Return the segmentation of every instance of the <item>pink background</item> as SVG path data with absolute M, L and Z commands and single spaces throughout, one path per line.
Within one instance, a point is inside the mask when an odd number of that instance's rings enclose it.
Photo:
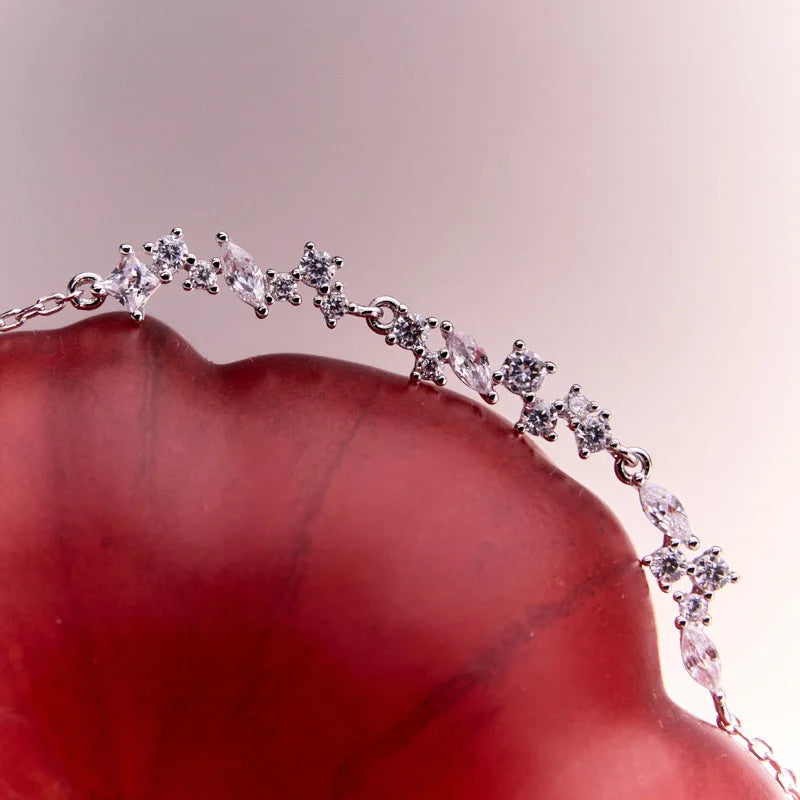
M 420 312 L 447 317 L 476 335 L 496 361 L 520 335 L 560 366 L 546 390 L 553 397 L 575 380 L 615 413 L 616 431 L 625 443 L 647 446 L 656 458 L 655 478 L 680 494 L 704 543 L 720 543 L 745 580 L 716 599 L 713 635 L 722 652 L 728 691 L 736 711 L 788 756 L 800 753 L 800 734 L 791 716 L 800 710 L 797 580 L 798 563 L 798 313 L 800 244 L 800 6 L 793 2 L 546 2 L 527 0 L 412 2 L 113 2 L 4 0 L 0 73 L 5 112 L 0 130 L 4 263 L 0 273 L 2 306 L 19 305 L 61 288 L 77 270 L 110 271 L 119 241 L 142 242 L 180 224 L 197 255 L 214 255 L 213 233 L 224 227 L 266 267 L 290 268 L 308 237 L 347 258 L 342 277 L 355 300 L 391 292 Z M 408 357 L 386 348 L 354 319 L 330 333 L 308 301 L 298 310 L 282 307 L 262 323 L 230 296 L 187 295 L 176 286 L 158 291 L 147 310 L 172 324 L 210 358 L 222 361 L 270 351 L 310 351 L 406 370 Z M 615 482 L 605 457 L 581 465 L 564 436 L 548 452 L 618 510 L 643 554 L 657 543 L 631 492 Z M 666 681 L 675 698 L 708 719 L 708 700 L 679 665 L 673 602 L 658 596 L 655 609 L 663 631 Z M 67 312 L 43 324 L 61 325 L 78 318 Z M 512 418 L 518 407 L 509 400 L 500 409 Z

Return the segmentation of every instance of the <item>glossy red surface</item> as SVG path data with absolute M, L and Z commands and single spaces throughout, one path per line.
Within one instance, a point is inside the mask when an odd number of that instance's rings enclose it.
M 716 729 L 687 715 L 665 697 L 658 669 L 652 613 L 644 575 L 624 533 L 605 506 L 512 432 L 509 422 L 461 397 L 358 365 L 296 356 L 272 356 L 225 366 L 210 365 L 170 330 L 151 319 L 138 329 L 123 315 L 106 315 L 58 331 L 9 335 L 0 341 L 0 408 L 3 522 L 0 543 L 0 797 L 37 800 L 402 799 L 515 800 L 680 800 L 778 797 L 756 764 Z

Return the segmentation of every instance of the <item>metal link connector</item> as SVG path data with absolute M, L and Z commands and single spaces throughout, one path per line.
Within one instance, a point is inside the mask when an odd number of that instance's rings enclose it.
M 27 321 L 36 317 L 47 317 L 59 312 L 69 305 L 81 310 L 94 310 L 104 302 L 106 295 L 95 288 L 95 284 L 101 280 L 100 276 L 93 273 L 81 273 L 70 280 L 66 293 L 55 293 L 39 298 L 34 304 L 21 308 L 16 308 L 0 313 L 0 334 L 7 333 L 24 325 Z M 92 285 L 92 297 L 84 297 L 85 286 Z
M 448 364 L 461 382 L 491 404 L 498 399 L 493 387 L 502 385 L 524 402 L 516 432 L 554 441 L 556 424 L 561 418 L 575 434 L 581 459 L 603 450 L 612 454 L 615 476 L 625 485 L 641 489 L 648 481 L 653 465 L 651 455 L 642 448 L 624 446 L 611 434 L 610 413 L 584 395 L 579 384 L 573 384 L 567 396 L 550 404 L 536 395 L 544 376 L 555 371 L 555 363 L 543 361 L 518 338 L 501 368 L 492 372 L 487 354 L 469 334 L 456 332 L 450 321 L 410 314 L 408 307 L 392 296 L 378 296 L 365 306 L 348 300 L 342 283 L 332 280 L 342 261 L 308 243 L 299 267 L 289 273 L 263 272 L 248 253 L 232 243 L 225 232 L 217 234 L 223 257 L 202 262 L 189 252 L 178 227 L 170 235 L 144 246 L 154 263 L 146 265 L 139 262 L 129 244 L 120 245 L 121 263 L 108 282 L 90 271 L 77 274 L 69 281 L 67 292 L 48 295 L 30 305 L 0 313 L 0 334 L 14 330 L 33 318 L 53 315 L 70 305 L 81 312 L 98 309 L 109 295 L 119 300 L 139 323 L 144 317 L 144 304 L 161 283 L 169 283 L 179 270 L 187 269 L 184 290 L 202 288 L 211 294 L 218 294 L 217 276 L 224 272 L 227 284 L 263 319 L 267 316 L 269 306 L 281 300 L 300 306 L 299 281 L 317 290 L 313 305 L 321 310 L 330 329 L 345 315 L 365 319 L 370 329 L 415 357 L 411 379 L 443 386 L 447 379 L 442 368 Z M 681 502 L 663 488 L 654 486 L 651 498 L 642 493 L 642 508 L 664 535 L 664 545 L 642 561 L 659 581 L 660 588 L 669 592 L 674 581 L 686 575 L 693 580 L 692 594 L 673 593 L 682 614 L 690 607 L 693 621 L 711 622 L 706 615 L 707 601 L 722 584 L 738 580 L 721 559 L 716 547 L 689 563 L 690 555 L 680 548 L 692 550 L 700 543 L 691 533 Z M 713 692 L 717 726 L 762 765 L 786 796 L 800 800 L 795 774 L 777 761 L 767 741 L 743 733 L 741 720 L 730 710 L 724 691 Z M 698 672 L 718 663 L 718 655 L 709 642 L 707 651 L 699 654 Z M 428 334 L 436 328 L 443 334 L 447 347 L 435 351 L 428 343 Z M 706 563 L 725 578 L 700 576 L 701 564 Z M 688 620 L 682 615 L 675 622 L 685 632 Z
M 102 305 L 106 298 L 107 294 L 97 287 L 98 282 L 103 279 L 95 273 L 87 272 L 76 274 L 69 282 L 68 287 L 72 304 L 77 310 L 86 311 L 95 309 Z M 85 288 L 89 288 L 89 296 L 85 295 Z
M 641 447 L 627 447 L 620 445 L 611 451 L 615 461 L 614 468 L 617 478 L 623 483 L 630 486 L 641 486 L 649 476 L 652 470 L 652 459 L 649 453 Z
M 380 314 L 378 317 L 367 317 L 367 322 L 371 330 L 380 335 L 385 335 L 390 332 L 397 318 L 408 311 L 407 307 L 391 296 L 381 296 L 376 298 L 371 302 L 370 306 L 379 310 Z M 387 316 L 384 312 L 384 310 L 391 312 L 387 320 L 383 318 Z
M 380 319 L 383 315 L 383 310 L 375 306 L 365 306 L 354 303 L 350 303 L 347 310 L 348 315 L 368 319 Z
M 775 759 L 773 747 L 760 737 L 751 737 L 742 730 L 742 722 L 730 709 L 724 692 L 720 691 L 711 693 L 717 714 L 717 724 L 719 728 L 741 744 L 755 758 L 760 762 L 786 795 L 796 800 L 800 800 L 800 793 L 794 773 Z

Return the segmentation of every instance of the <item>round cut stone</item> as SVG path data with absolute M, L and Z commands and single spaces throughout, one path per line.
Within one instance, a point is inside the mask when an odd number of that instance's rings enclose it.
M 599 415 L 589 415 L 582 419 L 575 430 L 575 436 L 580 450 L 584 449 L 591 453 L 599 452 L 607 448 L 612 439 L 612 435 L 611 428 L 608 422 Z
M 541 386 L 547 373 L 546 362 L 535 353 L 529 350 L 522 350 L 511 353 L 505 360 L 503 370 L 504 375 L 503 383 L 512 393 L 523 395 L 527 393 L 535 393 Z
M 394 323 L 392 330 L 397 344 L 401 347 L 407 349 L 413 349 L 418 346 L 423 344 L 427 337 L 429 332 L 429 327 L 427 319 L 421 315 L 409 313 L 404 315 L 398 316 Z
M 679 602 L 680 616 L 688 622 L 702 622 L 708 615 L 708 600 L 703 595 L 693 592 L 683 596 Z
M 335 292 L 331 294 L 324 296 L 319 306 L 326 320 L 330 324 L 336 322 L 347 314 L 349 301 L 343 293 Z
M 680 542 L 685 543 L 693 538 L 687 515 L 681 503 L 676 496 L 664 488 L 650 482 L 646 482 L 639 488 L 639 495 L 642 508 L 648 518 L 654 525 Z
M 188 268 L 188 278 L 192 285 L 192 288 L 199 289 L 204 289 L 208 291 L 215 291 L 217 287 L 217 274 L 210 261 L 205 260 L 199 260 Z
M 269 285 L 270 293 L 274 299 L 279 300 L 287 301 L 291 298 L 297 296 L 297 283 L 290 273 L 277 273 L 271 280 Z
M 230 241 L 226 241 L 222 244 L 221 261 L 226 281 L 231 288 L 242 300 L 255 308 L 265 306 L 266 285 L 264 273 L 256 264 L 252 256 L 242 248 Z
M 421 380 L 425 380 L 434 382 L 443 375 L 442 368 L 442 362 L 436 353 L 427 350 L 423 355 L 416 358 L 415 366 L 415 370 L 419 375 Z
M 158 239 L 154 244 L 152 254 L 154 268 L 158 273 L 166 271 L 173 275 L 183 266 L 184 260 L 188 252 L 188 247 L 181 237 L 171 234 Z
M 721 663 L 718 650 L 712 641 L 704 631 L 695 626 L 687 626 L 681 632 L 681 653 L 684 666 L 692 678 L 707 690 L 714 692 L 721 690 Z
M 722 588 L 732 580 L 732 572 L 728 564 L 719 555 L 715 555 L 711 549 L 697 557 L 694 561 L 695 572 L 692 576 L 695 586 L 705 592 L 714 592 Z
M 649 556 L 650 560 L 649 567 L 655 578 L 662 584 L 673 584 L 686 575 L 689 565 L 688 560 L 676 548 L 664 547 L 657 550 Z
M 520 420 L 522 424 L 527 432 L 537 436 L 546 436 L 555 430 L 557 422 L 557 414 L 553 409 L 551 403 L 541 399 L 538 399 L 533 402 L 525 405 Z
M 575 393 L 567 396 L 564 400 L 565 410 L 565 414 L 568 418 L 581 420 L 591 412 L 592 402 L 584 395 L 579 393 Z
M 444 336 L 449 354 L 449 363 L 457 377 L 467 386 L 482 395 L 487 395 L 491 392 L 493 387 L 489 359 L 484 349 L 480 347 L 474 338 L 467 333 L 451 331 Z
M 334 257 L 326 251 L 319 249 L 306 250 L 299 264 L 299 269 L 302 282 L 317 289 L 332 282 L 336 272 L 339 267 Z

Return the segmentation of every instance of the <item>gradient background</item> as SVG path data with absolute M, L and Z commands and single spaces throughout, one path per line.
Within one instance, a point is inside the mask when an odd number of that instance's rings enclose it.
M 347 259 L 342 277 L 352 298 L 364 302 L 386 292 L 473 333 L 497 361 L 520 335 L 560 365 L 546 392 L 555 397 L 575 379 L 615 414 L 617 435 L 654 453 L 655 479 L 679 493 L 704 544 L 719 543 L 745 580 L 715 600 L 713 635 L 722 652 L 727 689 L 735 710 L 788 760 L 800 765 L 797 577 L 800 555 L 797 524 L 800 374 L 797 351 L 800 248 L 800 5 L 794 2 L 593 2 L 523 0 L 275 2 L 114 2 L 3 0 L 0 69 L 4 107 L 0 132 L 4 258 L 0 274 L 0 303 L 5 308 L 62 288 L 73 272 L 111 270 L 119 241 L 143 242 L 181 224 L 198 256 L 215 254 L 214 231 L 224 227 L 266 267 L 291 268 L 308 237 Z M 282 306 L 264 323 L 228 295 L 215 298 L 171 286 L 155 295 L 147 310 L 172 324 L 206 356 L 220 362 L 283 349 L 331 355 L 406 371 L 409 358 L 386 347 L 356 319 L 329 333 L 309 301 L 298 310 Z M 643 554 L 657 541 L 632 492 L 615 481 L 607 458 L 580 464 L 568 435 L 547 452 L 613 505 Z M 708 696 L 682 672 L 673 625 L 674 603 L 658 596 L 667 687 L 679 702 L 709 719 Z M 66 312 L 42 325 L 73 323 L 79 315 Z M 510 399 L 499 409 L 514 419 L 518 405 Z

